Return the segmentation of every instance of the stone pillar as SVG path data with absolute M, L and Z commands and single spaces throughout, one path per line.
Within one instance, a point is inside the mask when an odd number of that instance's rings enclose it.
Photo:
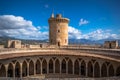
M 22 78 L 22 63 L 20 63 L 20 78 Z
M 107 66 L 107 77 L 109 77 L 109 70 L 108 72 L 109 66 Z
M 6 79 L 8 76 L 8 64 L 5 65 L 6 73 Z
M 68 61 L 66 61 L 66 74 L 68 74 Z
M 79 62 L 79 75 L 81 75 L 81 62 Z
M 42 75 L 42 61 L 40 62 L 41 66 L 40 64 L 41 73 Z
M 94 71 L 94 63 L 93 66 L 93 78 L 95 76 L 94 73 L 95 69 Z
M 73 64 L 73 71 L 72 69 L 73 72 L 73 76 L 74 74 L 74 60 L 72 66 Z
M 34 75 L 36 75 L 36 63 L 34 61 Z
M 86 61 L 86 77 L 88 77 L 88 65 Z
M 102 62 L 101 61 L 99 62 L 100 66 L 99 64 L 100 68 L 100 77 L 102 77 L 101 69 L 102 65 Z
M 47 61 L 47 74 L 49 74 L 49 61 Z
M 13 64 L 13 78 L 15 78 L 15 64 Z
M 53 72 L 55 75 L 55 67 L 56 69 L 55 65 L 55 61 L 53 61 Z
M 27 77 L 29 77 L 29 63 L 27 61 Z
M 62 65 L 61 64 L 62 64 L 60 60 L 60 73 L 61 75 L 61 69 Z

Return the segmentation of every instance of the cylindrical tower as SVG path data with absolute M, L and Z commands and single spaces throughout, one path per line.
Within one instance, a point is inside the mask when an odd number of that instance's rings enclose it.
M 64 45 L 68 45 L 68 27 L 69 19 L 67 18 L 63 18 L 61 14 L 57 14 L 55 18 L 53 13 L 52 15 L 49 19 L 48 21 L 49 23 L 49 43 L 53 45 L 57 45 L 60 46 Z

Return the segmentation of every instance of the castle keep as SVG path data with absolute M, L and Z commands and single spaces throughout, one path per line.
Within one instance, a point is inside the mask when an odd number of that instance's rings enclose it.
M 63 18 L 61 14 L 57 14 L 55 18 L 53 13 L 52 15 L 49 19 L 48 21 L 49 23 L 49 40 L 50 44 L 55 45 L 61 46 L 62 45 L 68 45 L 68 27 L 69 19 L 65 18 Z

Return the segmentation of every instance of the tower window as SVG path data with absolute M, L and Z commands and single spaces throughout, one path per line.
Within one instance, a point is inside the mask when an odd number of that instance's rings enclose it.
M 58 34 L 60 31 L 61 30 L 58 30 Z
M 67 43 L 67 39 L 65 39 L 65 43 Z

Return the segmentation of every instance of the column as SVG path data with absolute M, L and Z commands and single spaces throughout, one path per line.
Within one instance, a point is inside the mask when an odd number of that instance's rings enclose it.
M 15 64 L 13 64 L 13 78 L 15 78 Z
M 6 79 L 8 76 L 8 64 L 5 65 L 6 73 Z
M 73 64 L 73 76 L 74 74 L 74 60 L 72 66 Z
M 22 63 L 20 63 L 20 78 L 22 78 Z
M 40 65 L 41 64 L 40 66 L 41 72 L 42 75 L 42 61 L 40 61 Z
M 95 72 L 94 67 L 94 63 L 93 66 L 93 78 L 94 76 L 94 70 Z
M 68 61 L 66 61 L 66 74 L 68 74 Z
M 49 61 L 47 61 L 47 74 L 49 74 Z
M 36 63 L 34 61 L 34 75 L 36 75 Z
M 100 66 L 100 77 L 102 77 L 101 72 L 101 63 Z
M 56 69 L 55 65 L 55 61 L 53 61 L 53 72 L 55 75 L 55 67 Z
M 61 66 L 61 60 L 60 63 L 60 75 L 61 73 L 61 68 L 62 64 Z
M 86 61 L 86 77 L 88 77 L 88 65 Z
M 79 62 L 79 74 L 81 77 L 81 62 Z
M 29 63 L 27 61 L 27 77 L 29 77 Z

